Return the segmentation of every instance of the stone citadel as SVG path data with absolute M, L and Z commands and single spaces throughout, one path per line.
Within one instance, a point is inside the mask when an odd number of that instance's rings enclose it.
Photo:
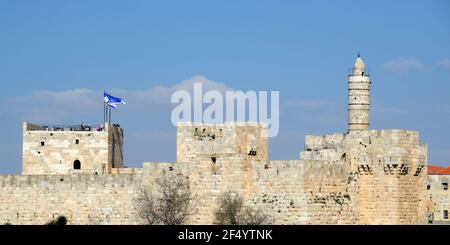
M 370 92 L 371 82 L 363 61 L 359 55 L 348 78 L 348 132 L 317 136 L 307 135 L 304 148 L 297 160 L 269 160 L 267 128 L 260 123 L 232 123 L 211 125 L 186 123 L 177 126 L 177 151 L 176 162 L 145 162 L 142 168 L 125 168 L 123 164 L 123 131 L 119 125 L 107 124 L 103 130 L 70 126 L 52 127 L 23 123 L 23 162 L 22 175 L 0 175 L 0 223 L 23 224 L 42 224 L 60 215 L 66 216 L 69 224 L 141 224 L 135 202 L 140 186 L 151 184 L 165 174 L 178 173 L 188 176 L 199 198 L 195 214 L 189 219 L 189 224 L 213 224 L 218 196 L 229 190 L 237 191 L 244 197 L 246 205 L 266 210 L 274 224 L 422 224 L 441 219 L 444 211 L 448 212 L 449 202 L 447 192 L 439 194 L 439 198 L 431 198 L 433 190 L 441 192 L 440 185 L 448 182 L 448 174 L 440 178 L 427 175 L 427 145 L 420 143 L 418 131 L 400 130 L 369 130 Z M 435 187 L 427 187 L 433 182 Z

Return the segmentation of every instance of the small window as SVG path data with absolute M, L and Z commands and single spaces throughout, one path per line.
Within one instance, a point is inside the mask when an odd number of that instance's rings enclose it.
M 443 210 L 443 219 L 448 219 L 448 210 Z
M 79 144 L 79 139 L 76 139 L 75 142 L 75 144 Z
M 77 169 L 81 169 L 81 163 L 78 159 L 74 161 L 74 167 L 72 168 Z
M 213 157 L 211 159 L 214 164 L 216 163 L 216 159 L 217 158 Z
M 448 190 L 448 183 L 442 183 L 442 186 L 444 190 Z
M 44 143 L 46 142 L 42 141 L 40 142 L 41 146 L 44 146 L 46 144 Z
M 249 152 L 248 155 L 252 156 L 256 156 L 257 153 L 256 148 L 257 147 L 253 147 Z
M 430 190 L 431 186 L 429 183 L 427 186 L 427 190 Z

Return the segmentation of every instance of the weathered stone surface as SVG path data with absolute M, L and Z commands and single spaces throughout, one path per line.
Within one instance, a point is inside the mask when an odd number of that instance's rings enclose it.
M 356 60 L 348 79 L 348 131 L 367 130 L 369 129 L 369 120 L 370 98 L 370 84 L 371 84 L 369 75 L 366 71 L 365 64 L 359 56 Z
M 151 185 L 164 175 L 181 173 L 190 179 L 192 187 L 198 198 L 195 211 L 188 223 L 195 224 L 213 224 L 218 196 L 228 190 L 237 191 L 245 198 L 246 205 L 265 211 L 274 224 L 425 224 L 430 213 L 436 214 L 448 206 L 448 194 L 439 192 L 430 199 L 427 190 L 427 146 L 419 143 L 419 132 L 404 130 L 369 130 L 370 84 L 363 60 L 358 56 L 349 80 L 349 126 L 347 135 L 342 133 L 320 136 L 306 136 L 305 147 L 298 160 L 268 160 L 268 145 L 267 130 L 263 125 L 251 123 L 208 125 L 200 124 L 182 124 L 177 127 L 177 161 L 173 163 L 144 163 L 143 168 L 123 168 L 123 133 L 120 127 L 107 125 L 106 131 L 48 131 L 34 124 L 25 123 L 23 131 L 23 176 L 0 175 L 0 223 L 25 224 L 42 224 L 60 215 L 66 215 L 70 224 L 139 224 L 135 201 L 140 187 Z M 432 176 L 429 180 L 434 187 L 442 180 Z M 73 170 L 75 160 L 81 160 L 81 169 Z M 435 189 L 431 187 L 431 195 Z
M 450 179 L 450 174 L 428 174 L 428 180 L 427 185 L 429 201 L 428 203 L 427 210 L 429 214 L 429 221 L 433 223 L 442 224 L 447 223 L 445 224 L 450 224 L 450 217 L 448 216 L 450 209 L 450 196 L 448 187 Z M 445 220 L 445 210 L 447 214 L 447 216 Z
M 299 160 L 268 161 L 267 140 L 264 136 L 265 129 L 260 125 L 205 125 L 191 124 L 179 126 L 177 136 L 177 163 L 144 163 L 143 168 L 111 168 L 110 174 L 98 175 L 90 173 L 80 173 L 47 175 L 1 176 L 0 222 L 10 222 L 14 224 L 41 224 L 60 214 L 66 215 L 70 224 L 140 224 L 134 201 L 139 187 L 152 183 L 164 174 L 182 173 L 190 179 L 194 190 L 199 198 L 196 213 L 189 222 L 195 224 L 213 224 L 218 196 L 228 190 L 237 191 L 245 197 L 247 205 L 265 210 L 275 224 L 413 224 L 426 222 L 426 146 L 419 144 L 418 132 L 401 130 L 360 131 L 356 133 L 306 137 L 305 151 L 301 152 Z
M 109 173 L 113 167 L 119 168 L 123 166 L 123 132 L 121 128 L 115 125 L 106 125 L 105 129 L 101 131 L 93 130 L 75 131 L 70 128 L 62 128 L 57 130 L 45 128 L 40 126 L 29 123 L 23 123 L 23 164 L 22 175 L 64 174 L 79 173 L 104 174 Z M 74 169 L 74 163 L 78 160 L 80 164 L 80 169 Z

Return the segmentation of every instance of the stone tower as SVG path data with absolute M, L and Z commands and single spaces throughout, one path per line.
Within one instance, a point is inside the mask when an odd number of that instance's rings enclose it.
M 370 97 L 370 78 L 368 73 L 365 68 L 365 64 L 358 52 L 358 55 L 353 67 L 349 75 L 348 82 L 348 132 L 355 132 L 369 129 L 369 119 Z
M 24 122 L 23 125 L 23 162 L 22 175 L 29 175 L 75 174 L 106 174 L 111 173 L 113 168 L 118 168 L 123 167 L 123 130 L 117 125 L 106 124 L 104 129 L 99 130 L 94 127 L 87 126 L 82 128 L 80 125 L 62 125 L 58 126 L 40 125 Z

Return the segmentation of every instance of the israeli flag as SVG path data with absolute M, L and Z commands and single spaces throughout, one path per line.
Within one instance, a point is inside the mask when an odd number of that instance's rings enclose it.
M 117 108 L 117 104 L 126 104 L 126 101 L 121 98 L 112 96 L 104 92 L 104 100 L 108 106 L 115 108 Z

